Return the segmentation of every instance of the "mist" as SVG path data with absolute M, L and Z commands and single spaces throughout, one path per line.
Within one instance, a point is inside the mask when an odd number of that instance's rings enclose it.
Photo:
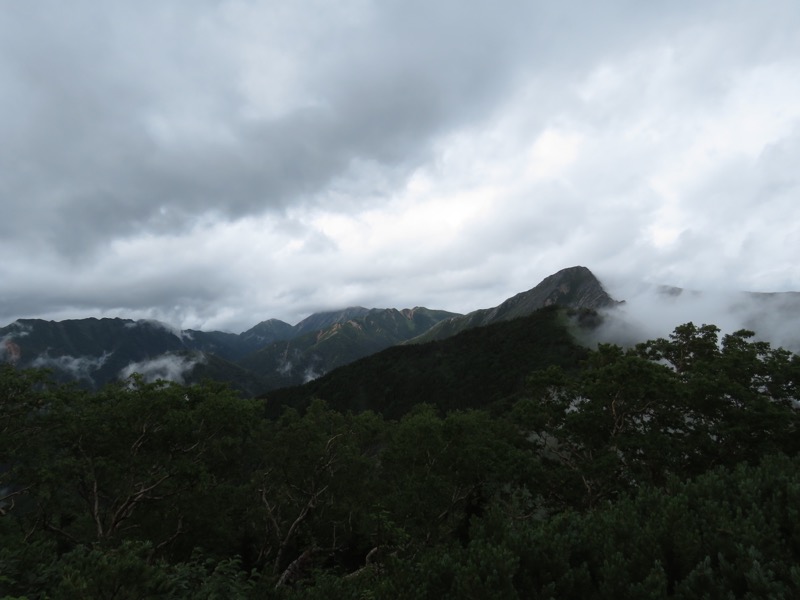
M 150 383 L 160 380 L 169 381 L 181 384 L 185 383 L 185 376 L 198 364 L 206 362 L 204 356 L 199 353 L 188 356 L 167 353 L 152 359 L 131 363 L 120 371 L 120 379 L 126 379 L 135 373 L 140 374 L 146 382 Z
M 179 339 L 183 340 L 185 338 L 192 339 L 191 333 L 183 331 L 175 325 L 154 319 L 137 319 L 136 321 L 125 325 L 126 328 L 143 327 L 149 327 L 153 329 L 159 329 L 173 335 Z
M 33 360 L 30 366 L 34 368 L 41 368 L 57 370 L 66 373 L 72 378 L 78 380 L 83 380 L 95 384 L 93 376 L 94 372 L 100 369 L 111 355 L 111 353 L 105 353 L 100 356 L 77 356 L 63 355 L 56 357 L 52 357 L 46 354 L 39 356 Z
M 800 293 L 753 293 L 721 289 L 702 291 L 685 290 L 680 288 L 647 284 L 614 283 L 606 288 L 613 297 L 624 301 L 618 306 L 602 311 L 603 323 L 596 332 L 596 341 L 629 345 L 651 339 L 668 337 L 678 325 L 691 322 L 697 325 L 712 324 L 718 327 L 721 335 L 733 333 L 744 328 L 755 333 L 754 339 L 768 342 L 775 347 L 780 346 L 795 352 L 800 351 Z

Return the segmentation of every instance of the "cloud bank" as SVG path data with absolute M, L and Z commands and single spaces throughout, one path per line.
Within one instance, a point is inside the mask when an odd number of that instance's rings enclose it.
M 271 316 L 294 323 L 313 311 L 351 306 L 430 306 L 460 312 L 497 304 L 563 267 L 584 263 L 600 277 L 704 289 L 720 287 L 757 291 L 800 290 L 798 214 L 800 183 L 800 7 L 792 0 L 645 3 L 635 2 L 412 2 L 347 0 L 333 4 L 302 0 L 291 3 L 236 1 L 97 3 L 10 3 L 0 18 L 0 197 L 4 211 L 0 224 L 0 323 L 24 317 L 116 316 L 170 322 L 179 328 L 243 330 Z
M 636 286 L 628 285 L 608 289 L 617 298 L 625 298 L 625 303 L 604 312 L 605 321 L 596 335 L 599 341 L 619 343 L 626 345 L 660 337 L 667 338 L 678 325 L 691 322 L 696 325 L 713 324 L 720 329 L 721 335 L 730 334 L 743 329 L 754 332 L 754 339 L 767 341 L 774 347 L 783 347 L 796 353 L 800 351 L 800 294 L 794 293 L 772 294 L 757 294 L 728 290 L 695 291 L 641 284 Z

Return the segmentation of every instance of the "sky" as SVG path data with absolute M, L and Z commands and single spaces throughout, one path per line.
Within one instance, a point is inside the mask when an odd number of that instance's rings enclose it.
M 0 2 L 0 326 L 19 318 L 125 317 L 158 319 L 182 328 L 240 332 L 269 317 L 295 323 L 312 312 L 349 306 L 434 308 L 462 312 L 493 306 L 564 267 L 589 266 L 617 299 L 642 282 L 699 289 L 769 291 L 800 290 L 800 3 L 795 0 L 607 1 L 294 0 L 290 2 L 183 0 Z

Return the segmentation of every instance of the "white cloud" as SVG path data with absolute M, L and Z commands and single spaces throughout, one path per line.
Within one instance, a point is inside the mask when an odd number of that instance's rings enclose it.
M 154 382 L 158 380 L 172 381 L 178 383 L 184 383 L 185 376 L 199 363 L 205 362 L 202 354 L 195 354 L 186 356 L 167 353 L 152 359 L 131 363 L 120 371 L 119 378 L 124 380 L 135 374 L 140 374 L 146 382 Z
M 191 334 L 188 332 L 184 332 L 179 328 L 173 325 L 154 319 L 143 318 L 126 324 L 126 328 L 143 327 L 147 327 L 155 329 L 160 329 L 169 333 L 180 339 L 187 338 L 191 339 Z
M 800 351 L 796 332 L 800 326 L 800 295 L 794 294 L 764 295 L 753 295 L 730 289 L 718 289 L 702 291 L 685 290 L 681 292 L 677 289 L 670 293 L 660 286 L 644 283 L 633 284 L 622 280 L 604 282 L 606 289 L 613 298 L 625 298 L 625 303 L 606 312 L 607 319 L 605 325 L 597 335 L 601 341 L 632 343 L 660 337 L 667 338 L 678 325 L 691 322 L 696 325 L 715 324 L 721 331 L 721 335 L 730 334 L 742 329 L 753 330 L 756 339 L 767 341 L 776 347 L 781 346 L 796 352 Z
M 111 355 L 111 353 L 105 353 L 100 356 L 77 356 L 63 355 L 56 357 L 51 357 L 46 353 L 37 357 L 31 362 L 30 366 L 34 368 L 40 368 L 51 369 L 64 372 L 68 374 L 73 378 L 77 380 L 84 380 L 94 384 L 93 373 L 102 367 Z

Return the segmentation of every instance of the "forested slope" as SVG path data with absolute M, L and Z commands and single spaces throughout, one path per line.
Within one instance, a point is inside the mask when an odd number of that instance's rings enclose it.
M 791 598 L 800 596 L 800 469 L 797 398 L 800 364 L 796 356 L 740 333 L 721 337 L 715 327 L 685 324 L 669 337 L 626 349 L 605 345 L 575 361 L 527 362 L 526 393 L 486 409 L 445 410 L 447 406 L 416 405 L 394 420 L 370 410 L 340 411 L 321 400 L 271 419 L 264 400 L 244 400 L 216 385 L 147 384 L 139 380 L 93 392 L 51 384 L 43 373 L 2 368 L 0 379 L 0 597 L 71 598 Z
M 400 418 L 417 404 L 426 403 L 444 410 L 493 407 L 498 410 L 525 391 L 527 378 L 531 372 L 555 365 L 574 370 L 586 356 L 586 349 L 577 344 L 567 329 L 567 323 L 577 323 L 577 311 L 571 311 L 572 316 L 555 305 L 535 312 L 530 316 L 467 330 L 448 339 L 417 345 L 393 347 L 336 370 L 303 386 L 276 390 L 264 395 L 272 414 L 277 414 L 282 406 L 305 407 L 315 398 L 322 399 L 336 409 L 357 411 L 372 410 L 390 418 Z

